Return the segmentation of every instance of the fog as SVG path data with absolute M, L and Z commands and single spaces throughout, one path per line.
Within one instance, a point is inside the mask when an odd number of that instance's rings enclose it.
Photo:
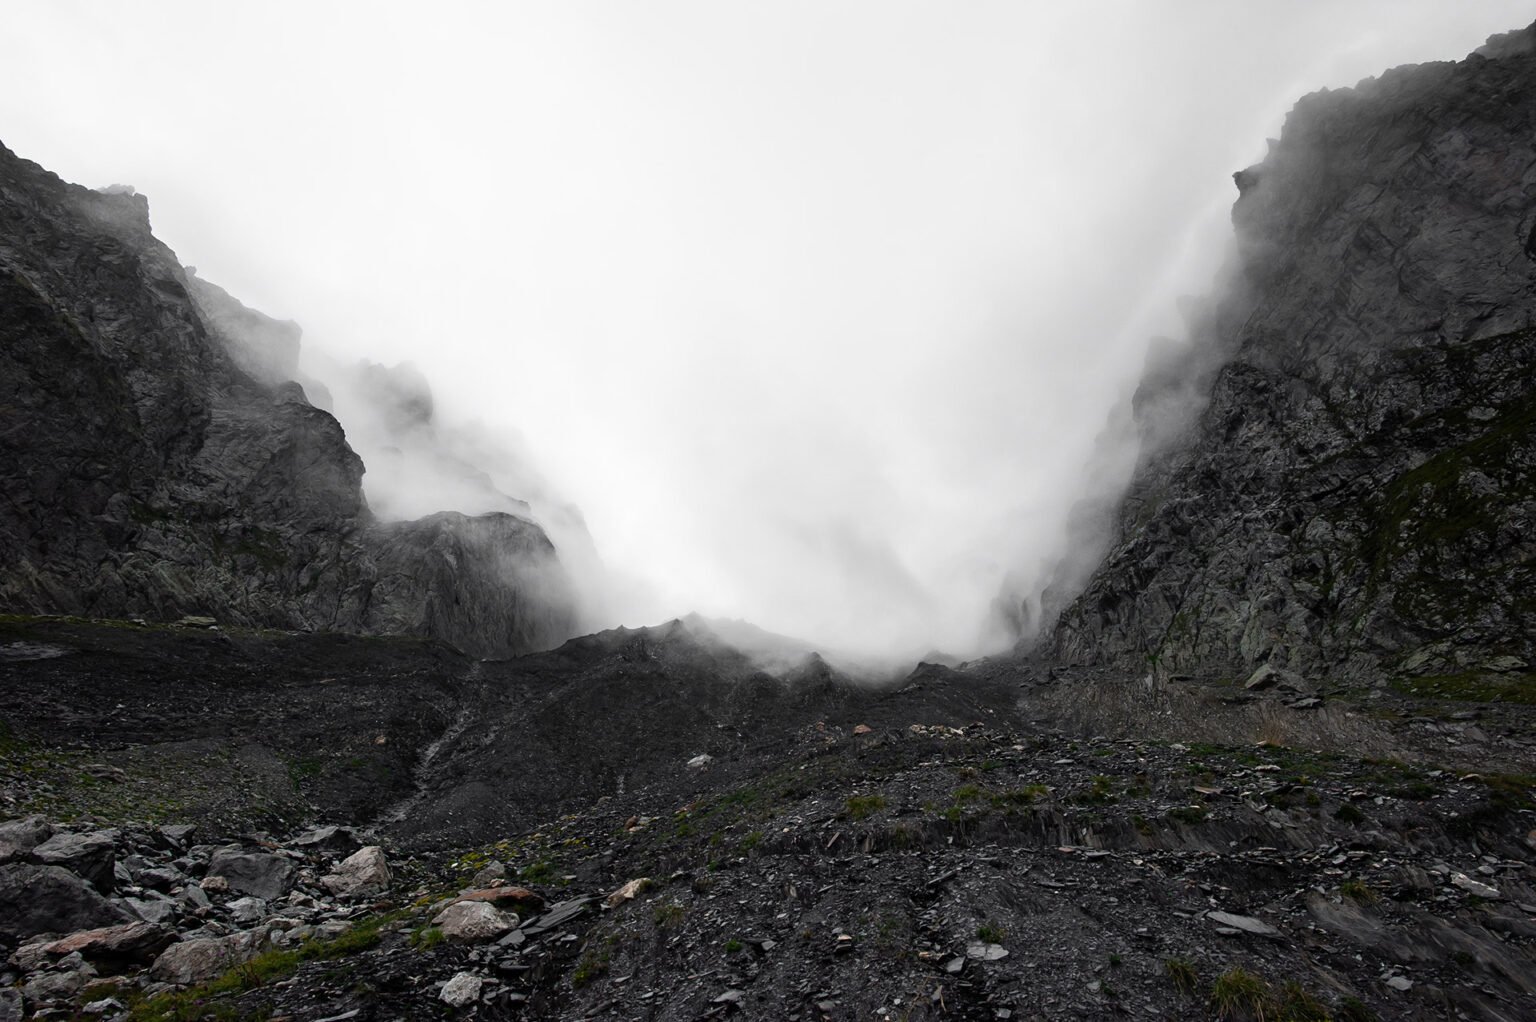
M 149 196 L 155 232 L 203 276 L 263 312 L 302 323 L 304 370 L 410 362 L 431 385 L 436 430 L 502 464 L 496 486 L 533 505 L 579 507 L 606 573 L 587 572 L 595 624 L 642 625 L 695 611 L 854 651 L 978 653 L 1010 641 L 993 606 L 1001 591 L 1036 600 L 1063 551 L 1085 547 L 1067 528 L 1072 504 L 1122 478 L 1135 450 L 1099 442 L 1136 383 L 1154 338 L 1181 338 L 1180 295 L 1206 293 L 1226 250 L 1232 172 L 1258 160 L 1296 98 L 1412 61 L 1461 58 L 1489 35 L 1536 19 L 1532 3 L 1425 0 L 1113 3 L 695 2 L 117 4 L 11 0 L 0 13 L 0 142 L 68 179 L 96 187 L 123 181 Z M 468 497 L 365 453 L 370 502 L 384 515 Z

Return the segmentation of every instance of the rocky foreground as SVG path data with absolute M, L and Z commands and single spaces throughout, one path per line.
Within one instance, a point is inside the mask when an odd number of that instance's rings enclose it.
M 430 644 L 13 619 L 0 636 L 0 693 L 9 729 L 0 763 L 0 794 L 18 817 L 0 830 L 0 924 L 12 1017 L 380 1019 L 437 1017 L 611 1019 L 1061 1018 L 1522 1019 L 1536 1013 L 1536 779 L 1515 769 L 1533 760 L 1530 706 L 1312 686 L 1271 671 L 1244 682 L 1174 684 L 1149 691 L 1141 680 L 1078 676 L 1023 660 L 922 668 L 892 687 L 865 689 L 829 670 L 752 673 L 696 622 L 581 639 L 549 655 L 485 664 Z M 511 779 L 448 798 L 450 778 L 480 776 L 487 756 L 515 756 L 509 732 L 493 723 L 513 704 L 551 729 L 541 739 L 601 760 L 619 745 L 629 768 L 598 789 L 577 769 L 538 776 L 544 810 L 520 798 Z M 290 708 L 346 691 L 324 723 L 332 746 L 312 743 L 278 785 L 252 780 L 298 722 L 282 714 L 234 713 L 253 692 L 228 673 L 231 647 L 252 676 L 302 658 L 313 674 L 281 695 Z M 651 751 L 605 714 L 539 715 L 534 673 L 556 694 L 575 677 L 591 700 L 614 702 L 664 684 L 697 712 L 674 714 L 673 732 Z M 154 749 L 200 732 L 179 782 L 192 794 L 218 770 L 230 781 L 220 801 L 166 801 Z M 28 711 L 30 695 L 71 675 L 95 699 L 65 740 L 51 705 Z M 394 680 L 440 700 L 425 725 L 380 701 Z M 383 797 L 337 801 L 335 777 L 379 776 Z M 375 768 L 396 744 L 415 749 L 398 780 Z M 163 713 L 154 736 L 129 717 L 128 696 Z M 425 801 L 460 830 L 404 822 Z M 96 657 L 126 669 L 93 674 Z M 195 702 L 182 677 L 204 679 Z

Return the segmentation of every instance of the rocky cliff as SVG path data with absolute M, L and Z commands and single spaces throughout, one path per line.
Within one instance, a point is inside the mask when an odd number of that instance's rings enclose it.
M 429 635 L 489 656 L 549 647 L 569 635 L 572 595 L 551 543 L 536 522 L 513 514 L 432 516 L 417 522 L 378 524 L 359 487 L 364 468 L 334 417 L 310 404 L 299 384 L 279 382 L 297 344 L 297 329 L 257 314 L 188 274 L 150 230 L 147 200 L 127 190 L 94 191 L 73 186 L 0 146 L 0 492 L 0 607 L 18 612 L 166 619 L 194 613 L 245 625 Z
M 1376 681 L 1417 677 L 1500 690 L 1527 685 L 1536 640 L 1536 351 L 1536 33 L 1536 28 L 1502 36 L 1463 61 L 1398 68 L 1350 89 L 1312 94 L 1296 105 L 1265 161 L 1235 175 L 1240 195 L 1233 212 L 1241 263 L 1209 323 L 1202 351 L 1225 357 L 1206 388 L 1206 403 L 1181 438 L 1144 462 L 1120 512 L 1116 542 L 1085 590 L 1062 614 L 1046 647 L 1067 659 L 1182 673 L 1244 677 L 1264 662 L 1309 675 Z M 1147 382 L 1137 404 L 1154 407 L 1168 383 Z

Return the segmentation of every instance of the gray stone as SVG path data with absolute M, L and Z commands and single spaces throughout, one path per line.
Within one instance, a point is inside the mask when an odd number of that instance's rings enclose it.
M 259 921 L 266 916 L 268 908 L 267 902 L 259 898 L 246 896 L 230 901 L 225 907 L 234 922 L 240 925 L 248 925 Z
M 25 856 L 52 835 L 53 829 L 50 823 L 42 816 L 36 815 L 0 823 L 0 864 Z
M 85 879 L 103 893 L 109 893 L 114 887 L 115 846 L 118 836 L 116 831 L 106 830 L 80 834 L 72 833 L 56 833 L 32 849 L 31 857 L 42 864 L 65 868 Z
M 1207 914 L 1207 919 L 1221 926 L 1260 936 L 1279 936 L 1279 930 L 1257 918 L 1218 911 L 1212 911 Z
M 432 923 L 440 928 L 445 938 L 458 943 L 480 943 L 497 939 L 516 927 L 518 921 L 516 916 L 503 913 L 491 905 L 484 902 L 460 902 L 449 906 L 433 918 Z
M 480 976 L 469 972 L 458 972 L 445 985 L 439 995 L 443 1002 L 454 1008 L 461 1008 L 478 1000 L 484 981 Z
M 293 883 L 296 867 L 291 860 L 283 856 L 262 852 L 247 852 L 241 846 L 235 845 L 217 849 L 209 860 L 208 875 L 224 877 L 231 891 L 254 896 L 269 901 L 280 897 L 286 893 Z
M 148 891 L 146 898 L 124 898 L 123 903 L 131 911 L 145 921 L 160 924 L 173 924 L 178 916 L 177 903 L 174 899 Z
M 0 935 L 12 938 L 23 938 L 41 933 L 65 933 L 131 921 L 129 914 L 123 909 L 110 903 L 80 877 L 58 866 L 11 863 L 0 866 Z
M 21 992 L 13 987 L 0 987 L 0 1022 L 22 1022 L 23 1016 L 23 1004 Z
M 182 985 L 201 982 L 216 977 L 234 966 L 249 960 L 259 952 L 264 935 L 258 931 L 248 931 L 220 937 L 193 939 L 170 945 L 156 960 L 150 970 L 150 977 L 161 982 Z
M 388 890 L 391 880 L 391 876 L 383 849 L 377 846 L 366 846 L 340 863 L 334 872 L 322 878 L 321 883 L 335 896 L 352 898 L 375 896 Z

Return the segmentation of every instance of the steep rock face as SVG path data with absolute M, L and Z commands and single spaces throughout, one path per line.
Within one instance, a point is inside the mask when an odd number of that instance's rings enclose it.
M 1525 672 L 1536 650 L 1536 328 L 1536 59 L 1529 30 L 1496 39 L 1466 61 L 1396 69 L 1352 89 L 1314 94 L 1298 103 L 1266 161 L 1235 176 L 1241 193 L 1233 214 L 1241 252 L 1240 281 L 1212 318 L 1213 340 L 1231 353 L 1210 387 L 1208 404 L 1183 439 L 1144 464 L 1122 508 L 1118 543 L 1047 639 L 1052 652 L 1070 659 L 1205 674 L 1245 673 L 1264 661 L 1309 673 L 1377 680 L 1392 675 Z
M 300 386 L 261 379 L 262 359 L 286 359 L 281 343 L 267 350 L 234 347 L 231 339 L 269 321 L 201 282 L 191 283 L 172 252 L 150 234 L 147 201 L 129 193 L 104 194 L 73 186 L 0 147 L 0 491 L 0 607 L 23 612 L 164 618 L 203 613 L 234 623 L 291 628 L 405 632 L 442 638 L 477 654 L 510 654 L 553 645 L 568 635 L 569 597 L 552 547 L 533 522 L 481 524 L 458 515 L 411 530 L 376 526 L 359 489 L 363 468 L 334 417 L 309 405 Z M 407 571 L 431 567 L 434 548 L 451 541 L 461 562 L 497 565 L 448 577 L 435 568 L 413 586 L 400 582 Z M 521 615 L 512 621 L 490 621 L 496 612 Z

